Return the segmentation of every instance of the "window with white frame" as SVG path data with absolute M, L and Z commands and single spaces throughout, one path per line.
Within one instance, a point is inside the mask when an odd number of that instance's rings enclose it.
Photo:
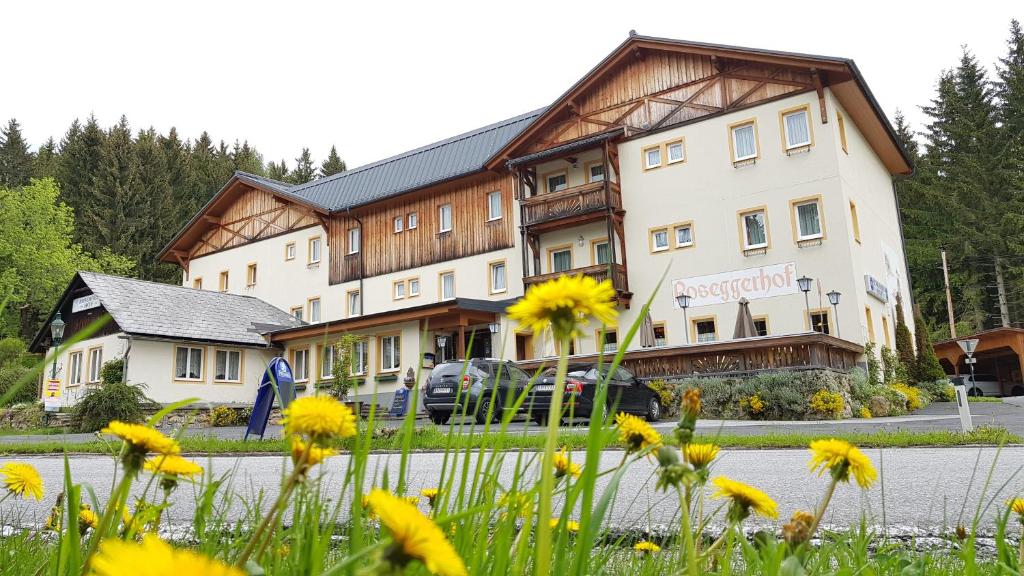
M 818 199 L 795 204 L 795 216 L 797 223 L 798 240 L 818 239 L 823 237 L 820 216 L 820 207 Z
M 393 229 L 395 233 L 399 233 L 403 231 L 404 218 L 400 216 L 394 218 L 393 223 Z
M 309 238 L 309 243 L 308 247 L 309 251 L 308 256 L 308 262 L 311 264 L 319 263 L 321 259 L 321 238 L 319 237 Z
M 811 143 L 808 109 L 804 108 L 793 111 L 783 114 L 783 124 L 787 150 L 810 145 Z
M 353 375 L 363 375 L 367 373 L 368 361 L 368 343 L 364 340 L 360 340 L 352 343 L 351 358 L 351 370 Z
M 444 300 L 455 299 L 455 272 L 445 272 L 440 274 L 440 285 L 441 299 Z
M 669 246 L 668 228 L 662 228 L 660 229 L 651 230 L 651 251 L 656 252 L 668 250 Z
M 101 379 L 101 373 L 103 361 L 103 349 L 99 347 L 89 350 L 88 378 L 87 383 L 98 383 Z
M 292 351 L 292 369 L 294 381 L 299 382 L 309 381 L 309 369 L 308 365 L 309 357 L 309 348 L 297 349 Z
M 565 272 L 572 269 L 572 255 L 571 248 L 566 248 L 554 250 L 550 253 L 552 272 Z
M 452 207 L 449 203 L 439 206 L 439 232 L 446 232 L 451 231 L 453 226 Z
M 588 178 L 588 182 L 599 182 L 605 180 L 604 167 L 603 161 L 589 165 L 587 174 Z
M 303 312 L 304 308 L 302 306 L 298 306 L 290 309 L 290 314 L 298 320 L 303 320 Z
M 680 248 L 688 247 L 693 245 L 693 230 L 691 224 L 684 224 L 682 225 L 678 225 L 674 227 L 675 247 Z
M 768 243 L 767 240 L 767 233 L 766 216 L 764 210 L 757 210 L 743 214 L 742 219 L 743 226 L 744 248 L 749 249 L 766 248 Z
M 229 271 L 222 271 L 219 275 L 219 290 L 222 292 L 227 292 L 229 289 Z
M 388 335 L 379 338 L 381 359 L 381 370 L 386 372 L 399 370 L 401 364 L 400 341 L 400 335 Z
M 495 262 L 490 264 L 490 289 L 491 293 L 498 293 L 505 292 L 507 288 L 506 277 L 506 264 L 503 260 L 502 262 Z
M 393 283 L 393 299 L 395 300 L 404 299 L 406 295 L 405 291 L 406 285 L 404 281 L 397 281 Z
M 82 380 L 82 368 L 83 356 L 82 352 L 74 352 L 69 355 L 68 385 L 73 386 L 81 384 Z
M 735 126 L 731 128 L 731 136 L 733 145 L 734 161 L 741 161 L 756 158 L 758 154 L 755 124 L 751 122 Z
M 611 259 L 610 254 L 610 243 L 606 240 L 605 240 L 594 243 L 594 253 L 595 265 L 604 265 L 609 263 Z
M 315 298 L 308 300 L 309 320 L 311 322 L 319 322 L 321 319 L 321 302 L 319 298 Z
M 411 230 L 418 227 L 418 212 L 412 212 L 407 215 L 407 228 Z
M 487 194 L 488 206 L 488 221 L 502 219 L 502 193 L 499 191 L 495 191 Z
M 296 256 L 296 246 L 294 242 L 291 242 L 285 245 L 285 260 L 294 260 Z
M 255 285 L 257 280 L 257 263 L 250 263 L 247 267 L 247 286 L 251 287 Z
M 348 230 L 348 239 L 347 254 L 357 254 L 360 250 L 360 228 L 353 228 Z
M 675 142 L 671 142 L 666 145 L 667 163 L 671 164 L 685 161 L 685 149 L 682 141 L 677 141 Z
M 667 345 L 667 333 L 666 328 L 664 322 L 660 323 L 655 323 L 653 327 L 654 333 L 655 346 L 659 346 L 658 347 Z
M 598 336 L 602 340 L 602 352 L 615 352 L 618 346 L 617 339 L 617 332 L 615 328 L 607 328 L 603 333 L 599 331 Z
M 548 175 L 546 181 L 547 189 L 548 193 L 557 192 L 567 188 L 567 173 L 564 172 L 556 174 Z
M 702 319 L 694 321 L 694 328 L 697 342 L 712 342 L 717 340 L 717 335 L 715 321 L 714 319 Z
M 650 169 L 659 167 L 662 163 L 661 148 L 660 146 L 654 146 L 644 150 L 644 165 L 645 169 Z
M 225 382 L 239 382 L 241 379 L 241 352 L 236 350 L 217 350 L 215 353 L 215 380 Z
M 333 378 L 333 370 L 335 350 L 334 345 L 329 344 L 321 347 L 320 370 L 320 379 L 324 380 Z
M 351 291 L 347 293 L 347 307 L 349 317 L 361 315 L 361 296 L 360 291 L 356 290 L 357 291 Z
M 203 361 L 204 349 L 199 347 L 179 346 L 175 350 L 175 378 L 179 380 L 201 380 L 203 376 Z
M 419 278 L 413 278 L 408 280 L 408 297 L 415 297 L 420 295 L 420 283 Z

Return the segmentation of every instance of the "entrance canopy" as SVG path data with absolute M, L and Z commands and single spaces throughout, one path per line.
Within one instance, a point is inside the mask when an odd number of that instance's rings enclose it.
M 980 374 L 993 375 L 1002 383 L 1021 383 L 1024 369 L 1024 329 L 1016 328 L 997 328 L 979 332 L 973 335 L 937 342 L 934 346 L 936 354 L 947 373 L 951 375 L 969 374 L 971 368 L 965 363 L 966 356 L 956 341 L 970 338 L 979 340 L 974 356 L 977 360 L 974 373 Z

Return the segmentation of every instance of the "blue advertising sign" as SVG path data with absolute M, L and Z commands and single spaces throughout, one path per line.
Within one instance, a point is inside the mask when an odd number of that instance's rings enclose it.
M 408 390 L 404 388 L 400 388 L 395 391 L 390 413 L 391 416 L 404 416 L 408 409 L 410 395 Z
M 244 438 L 247 439 L 250 434 L 257 434 L 263 438 L 275 398 L 279 398 L 282 409 L 286 408 L 294 398 L 294 380 L 290 366 L 283 357 L 275 357 L 270 362 L 262 378 Z

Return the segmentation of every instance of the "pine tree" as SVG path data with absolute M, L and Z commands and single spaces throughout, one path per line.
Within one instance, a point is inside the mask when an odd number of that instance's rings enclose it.
M 35 156 L 33 164 L 33 177 L 38 179 L 47 178 L 56 178 L 59 160 L 56 143 L 51 136 L 39 149 Z
M 899 142 L 906 151 L 915 165 L 919 159 L 920 155 L 919 147 L 913 131 L 907 122 L 902 112 L 897 108 L 894 117 L 894 126 L 897 138 Z
M 903 368 L 909 376 L 913 376 L 913 371 L 916 361 L 916 357 L 913 345 L 913 338 L 905 321 L 904 311 L 901 298 L 897 296 L 896 305 L 896 318 L 895 337 L 896 355 Z
M 316 170 L 308 148 L 303 148 L 300 156 L 296 158 L 296 167 L 291 173 L 289 177 L 289 181 L 294 184 L 303 184 L 313 180 L 316 174 Z
M 261 155 L 253 148 L 249 146 L 248 141 L 244 141 L 240 146 L 236 139 L 231 155 L 232 162 L 235 170 L 238 170 L 258 175 L 264 175 L 265 171 L 263 165 L 263 160 Z
M 33 157 L 28 144 L 22 136 L 20 127 L 16 119 L 11 118 L 5 128 L 0 128 L 0 186 L 11 188 L 27 185 L 33 174 Z
M 340 157 L 337 152 L 336 147 L 332 145 L 329 155 L 321 164 L 319 172 L 319 177 L 326 177 L 345 171 L 347 168 L 345 163 Z
M 917 382 L 932 382 L 945 379 L 946 375 L 935 353 L 927 327 L 919 308 L 915 307 L 915 336 L 917 347 L 917 354 L 912 374 Z
M 105 136 L 94 116 L 90 116 L 83 128 L 76 118 L 61 141 L 57 173 L 57 180 L 62 201 L 72 208 L 79 221 L 75 229 L 75 237 L 78 242 L 85 241 L 86 229 L 81 220 L 81 216 L 87 209 L 94 178 L 98 172 L 102 147 L 104 142 Z
M 268 164 L 267 169 L 266 176 L 271 179 L 281 182 L 290 182 L 291 180 L 289 170 L 284 159 L 282 159 L 279 164 L 272 161 Z
M 147 248 L 144 233 L 151 226 L 153 216 L 150 212 L 149 205 L 142 191 L 141 168 L 135 149 L 127 119 L 123 115 L 118 124 L 110 129 L 102 149 L 100 165 L 91 188 L 91 201 L 87 204 L 83 213 L 83 221 L 90 233 L 84 237 L 91 252 L 106 247 L 116 254 L 127 256 L 136 262 L 140 261 Z
M 143 209 L 148 216 L 151 223 L 147 228 L 138 231 L 135 248 L 140 256 L 138 268 L 140 279 L 174 281 L 177 275 L 173 266 L 156 262 L 156 253 L 163 245 L 169 232 L 173 234 L 177 225 L 173 220 L 175 215 L 168 210 L 173 199 L 165 151 L 154 128 L 139 132 L 135 142 L 135 154 L 138 165 L 138 191 Z

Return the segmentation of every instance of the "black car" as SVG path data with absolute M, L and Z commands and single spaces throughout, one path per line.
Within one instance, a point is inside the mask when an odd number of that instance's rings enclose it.
M 608 381 L 608 388 L 606 409 L 642 416 L 651 421 L 660 420 L 662 407 L 657 393 L 627 370 L 620 366 L 609 374 L 610 366 L 585 363 L 569 364 L 566 380 L 563 417 L 571 413 L 574 418 L 588 418 L 591 413 L 598 382 Z M 524 402 L 524 408 L 529 412 L 530 418 L 541 424 L 546 423 L 555 384 L 556 368 L 552 367 L 544 371 L 537 380 Z
M 493 395 L 495 406 L 491 417 L 499 421 L 510 388 L 518 391 L 525 388 L 530 377 L 512 362 L 498 359 L 447 360 L 433 368 L 423 389 L 423 402 L 431 421 L 437 424 L 444 424 L 455 413 L 462 413 L 465 406 L 466 413 L 474 415 L 477 423 L 484 424 Z M 491 394 L 496 384 L 498 389 L 496 394 Z

